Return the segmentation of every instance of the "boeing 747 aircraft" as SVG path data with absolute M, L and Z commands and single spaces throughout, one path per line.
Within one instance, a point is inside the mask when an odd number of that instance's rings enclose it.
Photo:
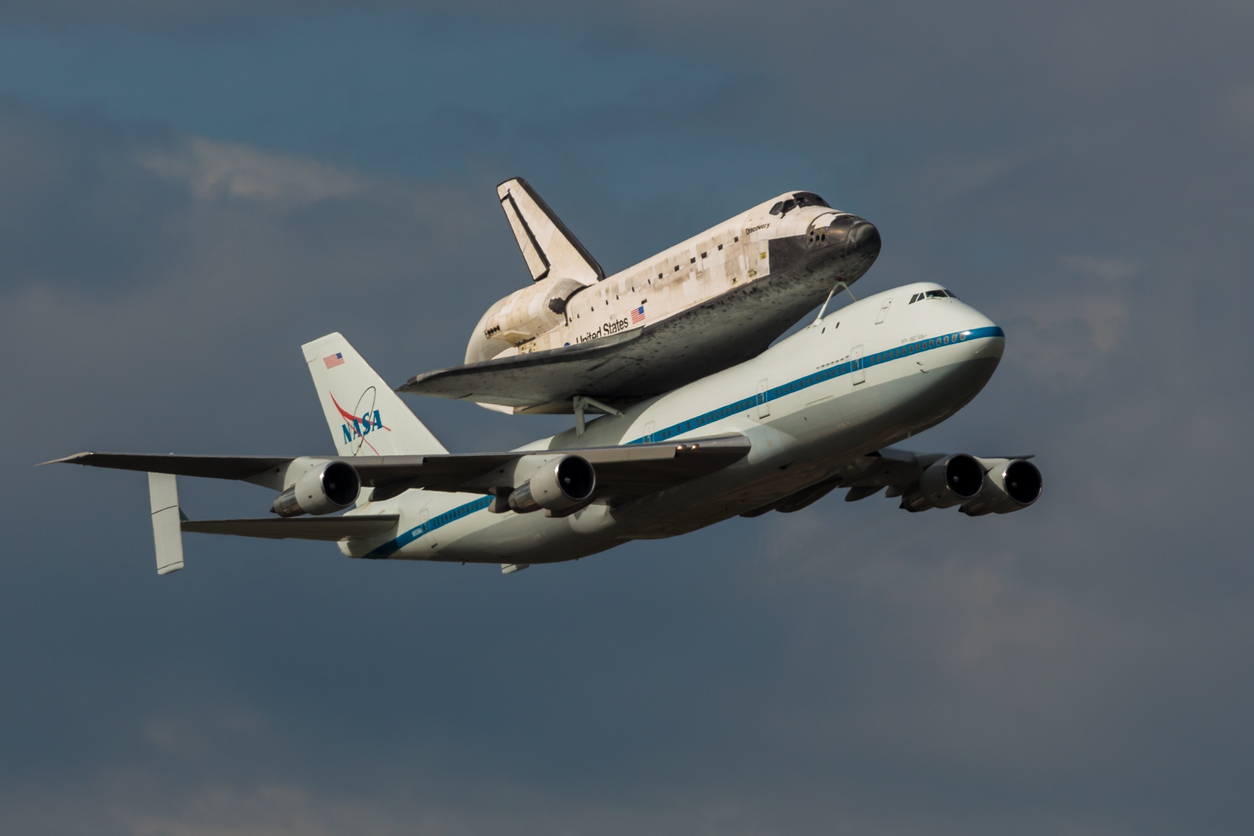
M 609 277 L 525 180 L 515 178 L 499 185 L 497 193 L 534 282 L 490 306 L 472 333 L 463 366 L 420 374 L 401 388 L 406 392 L 467 400 L 507 413 L 581 413 L 586 405 L 605 413 L 664 392 L 754 357 L 838 287 L 852 285 L 871 267 L 882 248 L 878 229 L 860 217 L 832 208 L 816 193 L 801 191 L 780 195 Z
M 83 453 L 57 461 L 148 472 L 158 572 L 183 568 L 182 532 L 335 541 L 348 557 L 500 564 L 504 572 L 591 555 L 630 540 L 676 536 L 732 517 L 798 511 L 837 488 L 847 488 L 846 500 L 859 500 L 883 490 L 909 512 L 954 507 L 971 516 L 1018 511 L 1037 501 L 1042 475 L 1026 457 L 978 458 L 968 454 L 911 453 L 890 446 L 955 414 L 983 388 L 999 363 L 1005 343 L 1002 329 L 938 284 L 920 283 L 885 291 L 828 314 L 748 361 L 589 422 L 582 434 L 573 429 L 511 451 L 451 455 L 338 333 L 302 347 L 338 451 L 336 456 L 236 457 Z M 243 480 L 275 491 L 270 518 L 191 521 L 179 511 L 177 475 Z

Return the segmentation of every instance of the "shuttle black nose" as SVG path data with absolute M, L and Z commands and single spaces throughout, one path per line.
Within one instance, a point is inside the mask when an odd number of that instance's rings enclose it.
M 825 230 L 816 231 L 814 240 L 822 246 L 836 248 L 833 254 L 842 257 L 854 256 L 873 260 L 881 251 L 881 238 L 878 230 L 872 223 L 853 215 L 841 215 L 830 221 Z
M 881 249 L 881 238 L 877 228 L 869 222 L 860 221 L 848 232 L 848 243 L 851 251 L 865 257 L 877 256 Z

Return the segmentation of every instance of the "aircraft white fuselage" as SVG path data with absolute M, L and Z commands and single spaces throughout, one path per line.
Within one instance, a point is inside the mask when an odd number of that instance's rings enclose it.
M 394 534 L 339 543 L 343 552 L 354 557 L 479 562 L 518 566 L 568 560 L 599 552 L 631 539 L 668 537 L 764 508 L 842 473 L 864 456 L 933 426 L 958 411 L 984 387 L 1002 356 L 1005 335 L 990 319 L 955 298 L 913 298 L 940 286 L 921 282 L 892 289 L 836 310 L 752 359 L 626 409 L 621 417 L 605 416 L 589 423 L 581 436 L 572 430 L 529 444 L 522 450 L 571 449 L 740 434 L 751 441 L 751 450 L 741 461 L 709 475 L 615 507 L 597 503 L 564 517 L 489 511 L 490 497 L 413 489 L 383 502 L 362 501 L 349 515 L 400 514 Z

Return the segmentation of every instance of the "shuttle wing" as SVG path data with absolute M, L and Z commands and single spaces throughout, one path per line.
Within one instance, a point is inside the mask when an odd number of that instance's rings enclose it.
M 498 194 L 504 211 L 532 277 L 535 282 L 549 277 L 570 278 L 587 285 L 605 278 L 601 267 L 556 215 L 524 179 L 514 178 L 498 185 Z
M 429 372 L 415 376 L 396 391 L 471 401 L 518 413 L 572 414 L 575 395 L 590 397 L 620 408 L 645 398 L 660 394 L 757 356 L 797 319 L 791 298 L 751 285 L 745 292 L 721 296 L 653 324 L 581 344 L 505 357 Z

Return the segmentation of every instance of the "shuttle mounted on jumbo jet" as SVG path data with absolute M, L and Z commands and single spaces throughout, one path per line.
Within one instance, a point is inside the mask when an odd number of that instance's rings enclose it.
M 585 405 L 607 412 L 670 390 L 754 357 L 838 287 L 851 285 L 869 269 L 880 251 L 880 234 L 870 222 L 831 207 L 815 193 L 789 191 L 609 277 L 524 179 L 511 179 L 497 187 L 500 199 L 534 283 L 490 306 L 472 333 L 463 366 L 425 373 L 410 380 L 400 391 L 473 401 L 497 411 L 517 413 L 580 413 Z
M 1006 342 L 1001 328 L 936 284 L 918 284 L 886 291 L 831 313 L 744 363 L 592 421 L 582 435 L 572 429 L 512 451 L 450 454 L 339 334 L 329 335 L 302 347 L 338 452 L 333 456 L 234 457 L 81 453 L 60 462 L 148 472 L 158 571 L 164 574 L 183 567 L 182 532 L 334 541 L 349 557 L 500 564 L 504 572 L 583 557 L 631 540 L 671 537 L 739 515 L 798 511 L 840 487 L 850 502 L 883 491 L 910 512 L 955 507 L 969 516 L 1014 512 L 1033 504 L 1041 492 L 1041 474 L 1025 456 L 977 458 L 966 454 L 918 454 L 887 447 L 954 415 L 982 389 L 999 363 Z M 243 480 L 273 490 L 270 518 L 191 521 L 179 509 L 175 475 Z

